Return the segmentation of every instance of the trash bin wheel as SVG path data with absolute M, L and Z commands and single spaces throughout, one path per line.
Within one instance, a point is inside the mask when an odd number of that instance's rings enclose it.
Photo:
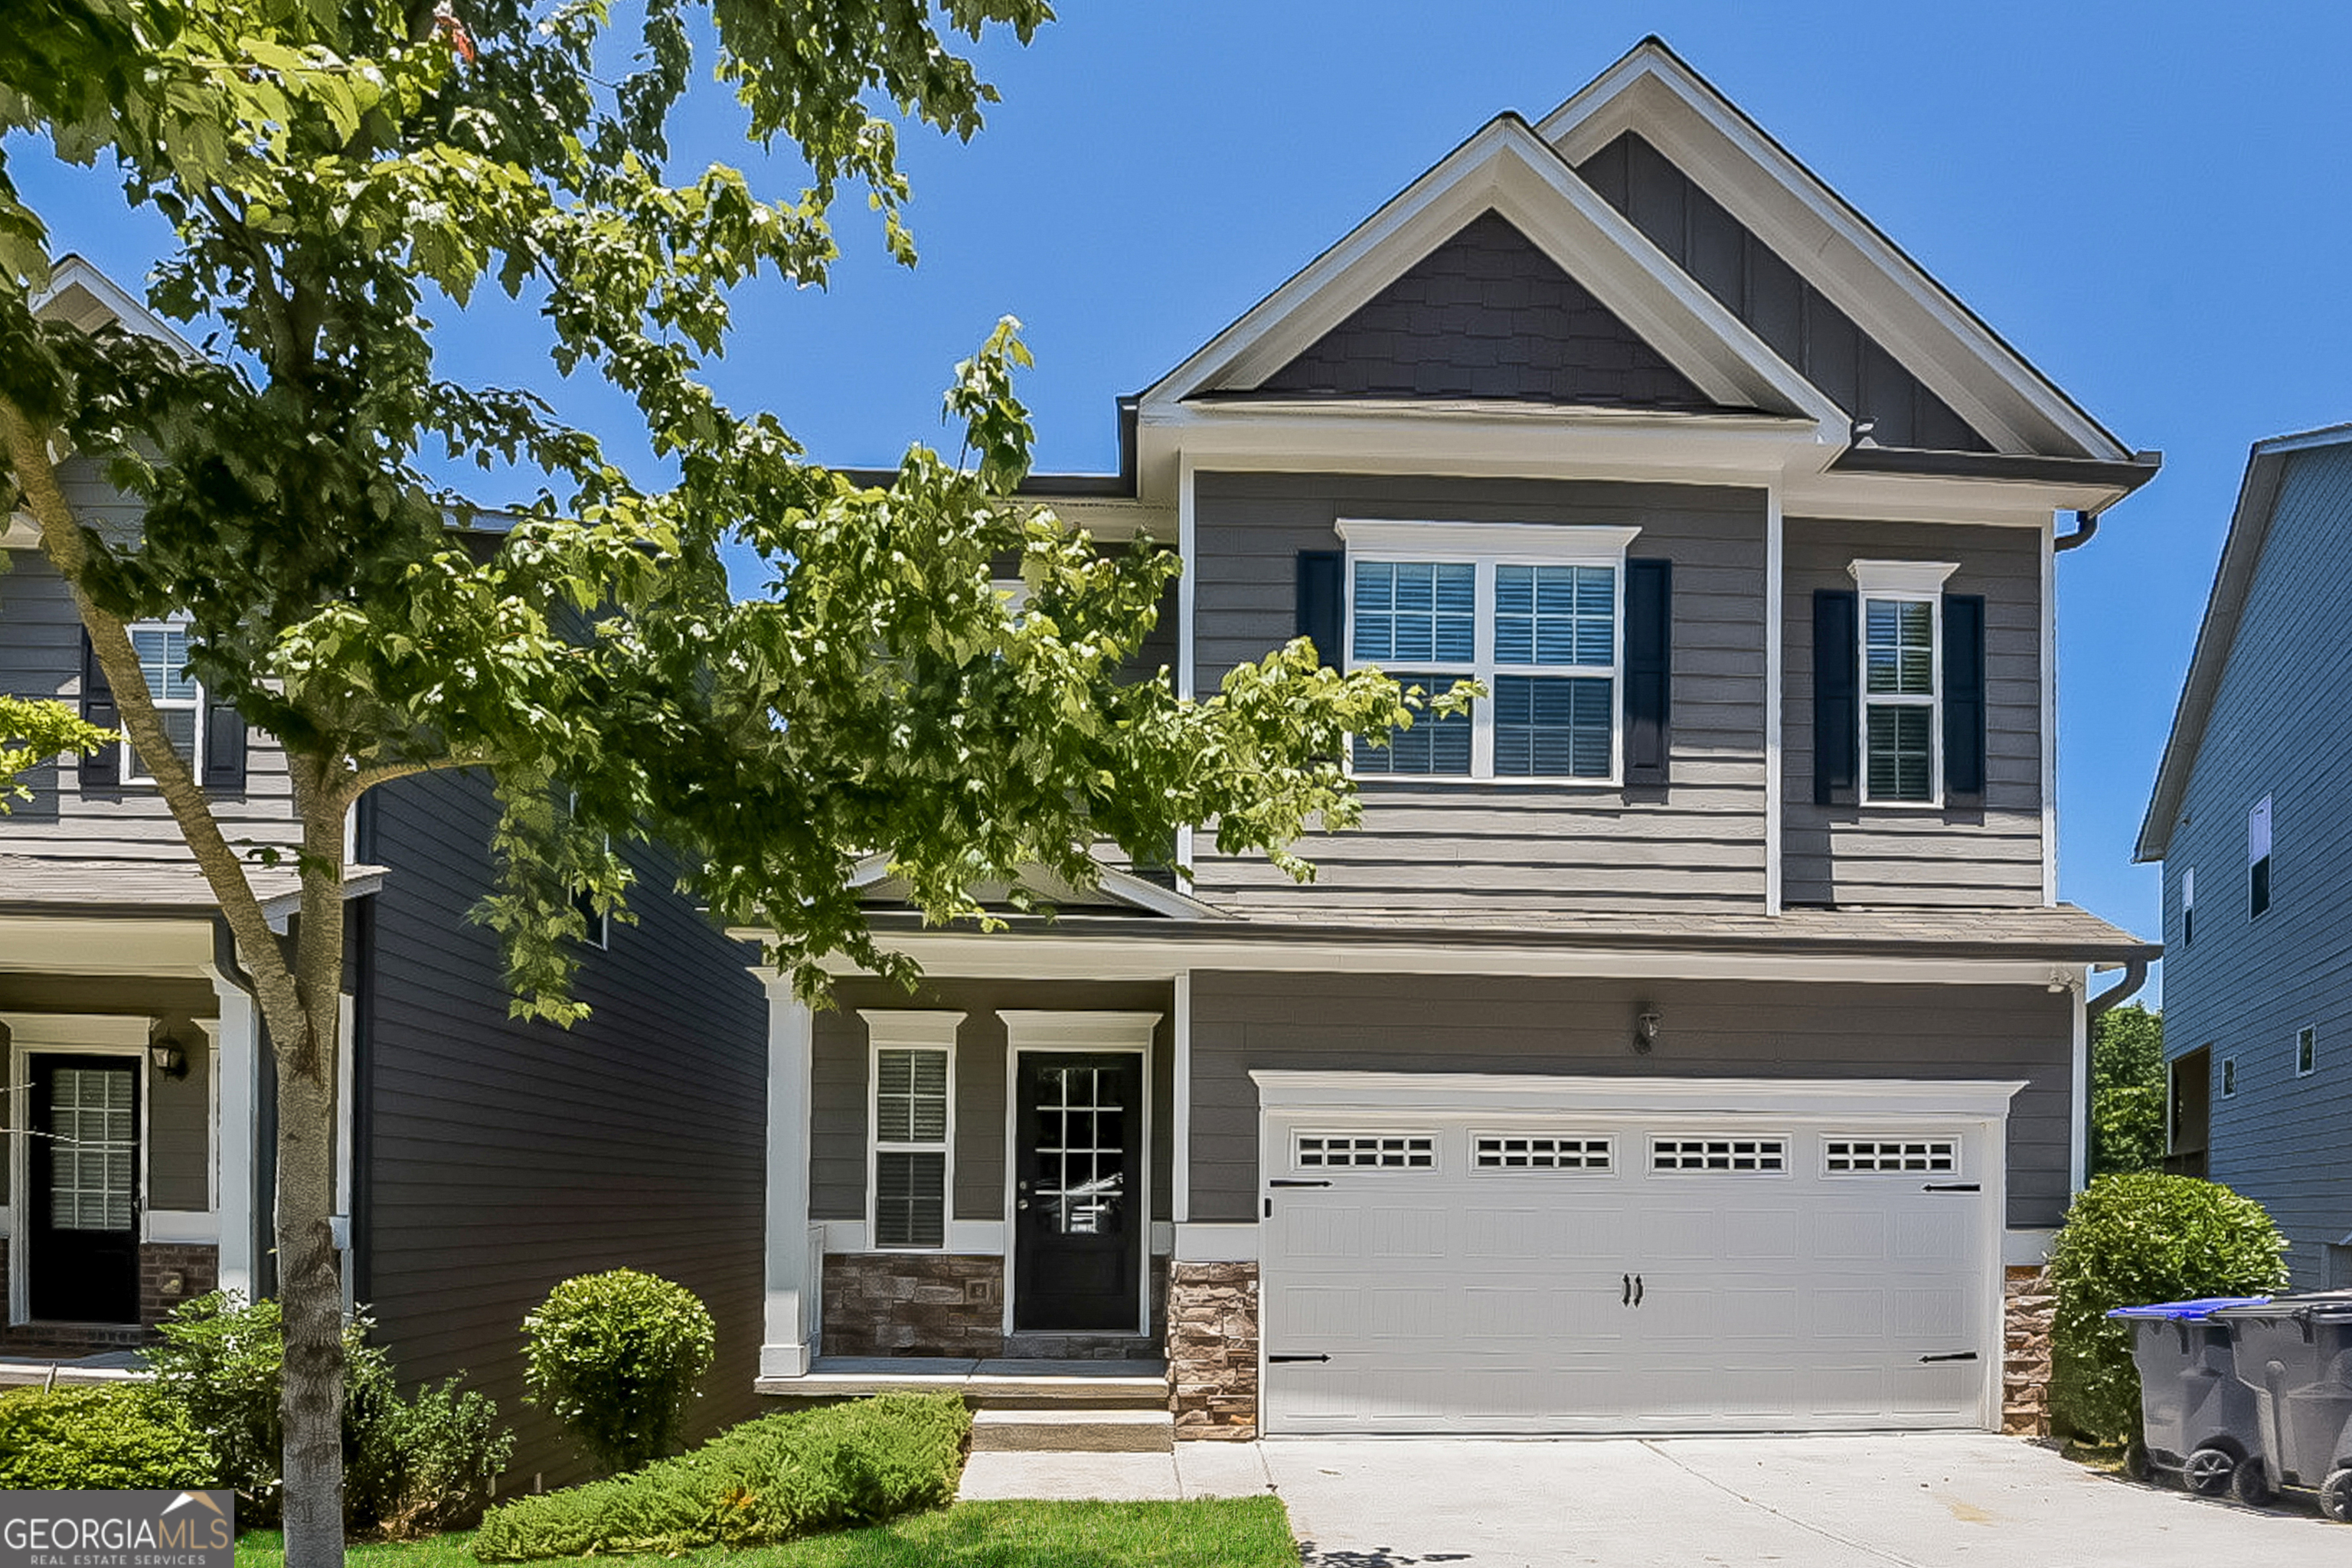
M 2333 1470 L 2323 1481 L 2319 1493 L 2320 1507 L 2328 1517 L 2340 1522 L 2352 1523 L 2352 1466 Z
M 2259 1458 L 2250 1458 L 2238 1465 L 2231 1479 L 2231 1492 L 2236 1501 L 2251 1507 L 2265 1507 L 2275 1500 L 2276 1492 L 2264 1461 Z
M 2153 1473 L 2147 1448 L 2141 1440 L 2136 1437 L 2126 1445 L 2123 1461 L 2123 1471 L 2128 1479 L 2137 1482 L 2147 1482 Z
M 2228 1449 L 2214 1446 L 2200 1447 L 2189 1456 L 2183 1469 L 2183 1481 L 2189 1490 L 2200 1496 L 2217 1497 L 2228 1491 L 2239 1465 L 2237 1457 Z

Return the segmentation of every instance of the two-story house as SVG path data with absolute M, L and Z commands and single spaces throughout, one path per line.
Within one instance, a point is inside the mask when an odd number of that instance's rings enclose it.
M 2253 447 L 2135 855 L 2162 863 L 2169 1169 L 2221 1182 L 2264 1204 L 2291 1242 L 2289 1261 L 2300 1287 L 2352 1288 L 2352 1082 L 2344 1056 L 2352 1036 L 2352 937 L 2345 900 L 2352 889 L 2352 636 L 2324 586 L 2346 563 L 2345 530 L 2352 521 L 2352 426 L 2265 439 Z
M 693 1288 L 715 1314 L 721 1369 L 697 1416 L 709 1424 L 748 1414 L 760 1319 L 763 1029 L 753 958 L 675 892 L 675 868 L 637 848 L 636 923 L 593 927 L 578 984 L 594 1016 L 572 1030 L 510 1020 L 496 941 L 467 915 L 488 889 L 495 804 L 482 778 L 446 773 L 399 782 L 365 795 L 352 822 L 335 1219 L 350 1297 L 371 1311 L 404 1376 L 468 1375 L 520 1429 L 520 1471 L 569 1475 L 568 1444 L 521 1402 L 520 1320 L 561 1278 L 627 1264 Z M 129 743 L 28 773 L 34 799 L 0 816 L 0 1354 L 20 1377 L 47 1375 L 39 1363 L 138 1345 L 177 1303 L 215 1288 L 270 1295 L 275 1072 L 266 1031 L 216 905 Z M 166 621 L 132 629 L 149 683 L 232 841 L 291 846 L 299 840 L 283 752 L 184 676 L 184 626 Z M 0 690 L 73 702 L 94 722 L 118 721 L 66 589 L 21 517 L 8 523 L 0 587 Z M 90 331 L 108 323 L 168 337 L 169 326 L 78 259 L 62 267 L 46 310 Z M 73 499 L 94 523 L 135 531 L 139 509 L 77 462 Z M 298 903 L 291 869 L 254 872 L 281 922 Z
M 1486 689 L 1468 713 L 1354 750 L 1364 826 L 1312 842 L 1309 887 L 1190 836 L 1175 888 L 1114 874 L 1099 895 L 994 934 L 924 928 L 892 909 L 877 864 L 877 923 L 930 977 L 919 996 L 846 974 L 830 1011 L 773 998 L 763 1392 L 808 1394 L 862 1387 L 873 1357 L 1165 1356 L 1178 1435 L 2000 1427 L 2011 1331 L 2010 1419 L 2038 1420 L 2031 1308 L 2045 1244 L 2084 1171 L 2085 978 L 2157 949 L 2056 899 L 2053 610 L 2061 515 L 2105 510 L 2155 472 L 1669 49 L 1649 40 L 1539 122 L 1498 115 L 1124 408 L 1122 473 L 1038 483 L 1055 509 L 1108 538 L 1147 530 L 1182 550 L 1171 679 L 1192 694 L 1301 634 L 1331 662 Z

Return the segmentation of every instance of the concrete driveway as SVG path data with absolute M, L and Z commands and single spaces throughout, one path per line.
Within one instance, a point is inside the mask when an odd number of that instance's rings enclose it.
M 1940 1568 L 1948 1563 L 2028 1568 L 2338 1568 L 2352 1562 L 2352 1528 L 2288 1509 L 2257 1512 L 2100 1477 L 2032 1444 L 1986 1435 L 1547 1441 L 1278 1439 L 1255 1445 L 1184 1444 L 1171 1455 L 973 1455 L 964 1496 L 1168 1497 L 1246 1494 L 1268 1487 L 1285 1500 L 1308 1563 L 1332 1568 L 1388 1568 L 1445 1563 L 1478 1568 L 1593 1563 L 1613 1567 L 1786 1563 L 1801 1568 Z

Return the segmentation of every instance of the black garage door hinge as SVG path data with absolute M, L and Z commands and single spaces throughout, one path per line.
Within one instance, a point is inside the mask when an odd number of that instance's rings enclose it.
M 1923 1363 L 1958 1362 L 1972 1362 L 1979 1359 L 1978 1352 L 1971 1351 L 1967 1352 L 1948 1352 L 1923 1355 L 1918 1360 Z
M 1269 1363 L 1326 1363 L 1331 1359 L 1327 1353 L 1311 1354 L 1269 1354 L 1266 1358 Z

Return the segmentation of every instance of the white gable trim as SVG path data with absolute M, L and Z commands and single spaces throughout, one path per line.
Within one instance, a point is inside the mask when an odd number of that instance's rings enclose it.
M 61 320 L 88 333 L 106 325 L 120 325 L 124 331 L 151 338 L 194 360 L 198 352 L 170 324 L 82 257 L 69 253 L 52 268 L 48 285 L 34 299 L 33 309 L 37 317 Z
M 1496 210 L 1570 274 L 1707 396 L 1727 405 L 1808 417 L 1822 427 L 1822 440 L 1846 438 L 1846 417 L 1587 185 L 1516 115 L 1495 120 L 1142 395 L 1140 418 L 1148 425 L 1171 405 L 1204 391 L 1253 389 L 1486 210 Z
M 1631 129 L 1637 131 L 1693 178 L 1800 274 L 1835 302 L 2000 450 L 2121 460 L 2132 454 L 1948 291 L 1664 44 L 1649 38 L 1538 123 L 1536 131 L 1572 166 Z

